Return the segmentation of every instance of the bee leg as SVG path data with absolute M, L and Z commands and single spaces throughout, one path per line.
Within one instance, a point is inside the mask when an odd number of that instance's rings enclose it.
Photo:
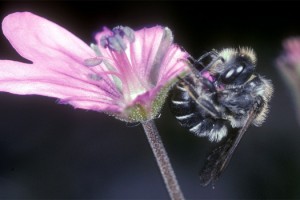
M 199 62 L 192 57 L 188 57 L 188 59 L 190 63 L 190 65 L 189 66 L 192 71 L 192 72 L 196 77 L 197 78 L 201 77 L 200 76 L 200 71 L 205 68 L 205 67 L 202 62 Z
M 206 53 L 201 56 L 196 60 L 195 61 L 195 62 L 202 63 L 202 60 L 206 57 L 210 56 L 214 58 L 218 57 L 218 52 L 217 51 L 213 49 L 213 50 Z
M 216 61 L 221 60 L 223 63 L 224 61 L 224 60 L 220 55 L 219 57 L 219 53 L 215 50 L 213 48 L 213 50 L 204 54 L 196 60 L 197 63 L 201 63 L 202 66 L 204 66 L 203 62 L 202 62 L 204 58 L 209 57 L 207 56 L 211 56 L 212 58 L 212 59 L 207 66 L 206 66 L 200 71 L 207 71 Z
M 213 65 L 213 63 L 214 65 L 216 61 L 221 60 L 223 61 L 223 58 L 219 56 L 218 56 L 214 58 L 213 59 L 201 72 L 205 71 L 209 71 L 207 70 L 210 69 Z
M 224 110 L 220 106 L 216 106 L 214 102 L 213 104 L 213 97 L 215 93 L 211 91 L 206 95 L 207 97 L 206 99 L 200 98 L 194 86 L 184 79 L 180 79 L 182 84 L 182 86 L 184 89 L 189 95 L 194 102 L 207 113 L 208 113 L 215 119 L 225 119 Z M 208 89 L 212 90 L 214 88 L 212 87 L 208 88 Z
M 218 56 L 218 53 L 215 49 L 204 54 L 200 57 L 197 59 L 192 58 L 194 57 L 188 57 L 188 59 L 190 63 L 189 67 L 190 67 L 192 71 L 195 75 L 198 79 L 199 78 L 201 73 L 198 73 L 204 70 L 208 70 L 215 62 L 221 58 L 221 57 Z M 205 64 L 203 62 L 204 59 L 209 56 L 213 57 L 212 58 L 212 60 L 206 67 Z

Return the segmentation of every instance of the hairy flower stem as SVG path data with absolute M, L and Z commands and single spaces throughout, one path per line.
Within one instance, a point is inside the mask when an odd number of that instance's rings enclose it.
M 163 177 L 165 183 L 170 196 L 172 200 L 183 200 L 184 198 L 178 183 L 173 169 L 166 151 L 163 145 L 162 141 L 155 124 L 153 120 L 148 120 L 150 121 L 143 122 L 142 125 L 144 129 L 149 142 L 155 157 L 161 173 Z

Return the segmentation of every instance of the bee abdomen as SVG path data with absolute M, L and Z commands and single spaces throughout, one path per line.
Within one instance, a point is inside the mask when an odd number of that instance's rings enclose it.
M 181 126 L 188 128 L 190 132 L 198 136 L 202 137 L 207 136 L 210 141 L 220 141 L 223 137 L 227 135 L 227 128 L 224 120 L 220 119 L 214 119 L 207 116 L 202 112 L 200 106 L 190 97 L 189 93 L 182 83 L 178 83 L 175 87 L 173 91 L 173 95 L 171 99 L 171 110 L 174 115 Z
M 173 95 L 171 99 L 171 110 L 180 124 L 180 125 L 184 127 L 189 128 L 193 127 L 202 117 L 197 111 L 197 109 L 194 102 L 189 95 L 189 94 L 185 87 L 180 83 L 178 83 L 175 87 L 173 91 Z

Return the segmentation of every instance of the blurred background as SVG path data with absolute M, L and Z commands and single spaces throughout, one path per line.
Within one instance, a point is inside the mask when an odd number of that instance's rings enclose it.
M 249 128 L 237 149 L 227 169 L 216 184 L 215 189 L 210 186 L 204 188 L 200 186 L 198 172 L 212 146 L 206 138 L 198 138 L 179 126 L 171 114 L 167 102 L 163 108 L 161 117 L 156 122 L 160 132 L 178 179 L 186 198 L 191 199 L 241 198 L 246 199 L 273 199 L 277 198 L 294 199 L 300 198 L 300 133 L 290 92 L 275 65 L 275 60 L 281 52 L 283 39 L 292 36 L 300 36 L 300 25 L 299 8 L 295 2 L 250 1 L 240 2 L 223 2 L 213 1 L 207 2 L 131 1 L 127 2 L 111 1 L 0 1 L 0 15 L 1 21 L 7 14 L 18 11 L 29 11 L 48 19 L 66 28 L 87 43 L 94 42 L 93 35 L 104 26 L 112 28 L 118 25 L 127 25 L 135 29 L 158 24 L 168 26 L 173 32 L 176 43 L 182 45 L 192 56 L 197 57 L 213 48 L 218 49 L 230 47 L 249 46 L 255 49 L 258 59 L 257 71 L 273 81 L 275 89 L 274 97 L 271 102 L 271 110 L 265 123 L 259 128 L 253 126 Z M 41 199 L 169 199 L 166 189 L 145 135 L 141 126 L 124 123 L 102 113 L 76 109 L 70 106 L 57 104 L 56 99 L 38 96 L 19 96 L 6 93 L 0 93 L 0 199 L 24 198 Z M 24 61 L 14 50 L 1 32 L 0 37 L 0 59 L 7 59 Z

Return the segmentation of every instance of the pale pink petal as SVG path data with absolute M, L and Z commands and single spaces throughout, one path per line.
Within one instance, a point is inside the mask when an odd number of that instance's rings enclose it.
M 132 105 L 138 104 L 142 105 L 146 105 L 150 106 L 153 104 L 149 104 L 149 102 L 153 102 L 157 96 L 160 91 L 162 87 L 163 86 L 159 86 L 154 88 L 150 90 L 149 90 L 142 94 L 137 96 L 132 103 Z
M 107 97 L 108 95 L 119 97 L 108 78 L 104 81 L 94 81 L 89 77 L 96 74 L 107 73 L 102 71 L 100 73 L 83 65 L 84 60 L 96 56 L 92 49 L 71 33 L 59 26 L 45 19 L 27 12 L 9 14 L 3 21 L 2 26 L 4 34 L 18 52 L 25 58 L 34 61 L 32 65 L 8 61 L 0 61 L 0 67 L 1 73 L 0 77 L 1 85 L 0 90 L 18 94 L 38 94 L 58 98 L 69 102 L 77 107 L 82 107 L 84 99 L 89 99 L 90 101 L 99 103 L 98 110 L 102 107 L 101 103 L 109 104 L 114 101 Z M 85 109 L 89 105 L 85 103 Z M 76 104 L 77 101 L 82 103 Z
M 133 64 L 133 66 L 136 66 L 136 72 L 142 77 L 149 77 L 149 74 L 154 64 L 158 49 L 161 43 L 163 35 L 164 35 L 164 28 L 160 26 L 154 26 L 156 27 L 148 28 L 144 28 L 140 30 L 135 32 L 135 42 L 130 44 L 130 49 L 128 50 L 127 51 L 131 60 Z M 139 66 L 143 66 L 144 67 L 139 67 Z
M 25 95 L 35 94 L 47 96 L 61 99 L 69 102 L 77 107 L 80 107 L 85 109 L 89 106 L 95 107 L 95 102 L 97 102 L 98 110 L 105 107 L 105 109 L 109 105 L 114 105 L 115 103 L 112 98 L 107 97 L 106 93 L 90 82 L 75 78 L 71 76 L 59 73 L 54 73 L 52 70 L 44 69 L 40 67 L 33 64 L 26 64 L 18 62 L 5 60 L 0 60 L 0 91 L 4 91 L 16 94 Z M 89 105 L 84 101 L 89 100 L 91 104 Z
M 60 100 L 59 103 L 64 104 L 69 104 L 76 108 L 84 109 L 88 110 L 92 110 L 102 112 L 104 111 L 110 113 L 116 113 L 114 114 L 120 113 L 122 112 L 122 108 L 115 102 L 109 101 L 111 102 L 106 102 L 99 99 L 84 97 L 83 98 L 77 97 L 79 98 L 74 97 L 73 98 L 69 98 Z
M 177 76 L 182 72 L 189 69 L 187 66 L 186 62 L 188 62 L 186 60 L 189 55 L 185 52 L 181 51 L 179 46 L 173 44 L 169 49 L 166 55 L 164 60 L 162 62 L 158 80 L 158 84 L 160 85 L 164 85 L 167 81 L 169 81 Z
M 182 51 L 178 46 L 173 44 L 173 36 L 169 28 L 157 26 L 150 28 L 145 28 L 141 30 L 135 32 L 135 42 L 130 44 L 130 50 L 126 51 L 126 52 L 130 57 L 134 67 L 136 68 L 135 71 L 141 78 L 141 81 L 145 81 L 155 86 L 162 85 L 174 78 L 182 71 L 187 68 L 182 67 L 187 65 L 184 60 L 188 57 L 187 53 Z
M 73 66 L 64 66 L 65 72 L 71 73 L 75 70 L 80 70 L 83 60 L 95 56 L 93 50 L 87 45 L 75 36 L 63 28 L 54 23 L 43 18 L 28 12 L 16 12 L 5 17 L 2 23 L 2 28 L 5 36 L 20 55 L 33 62 L 42 65 L 39 67 L 49 68 L 48 63 L 57 60 L 68 63 L 72 62 Z M 59 66 L 53 66 L 51 67 L 59 68 Z

